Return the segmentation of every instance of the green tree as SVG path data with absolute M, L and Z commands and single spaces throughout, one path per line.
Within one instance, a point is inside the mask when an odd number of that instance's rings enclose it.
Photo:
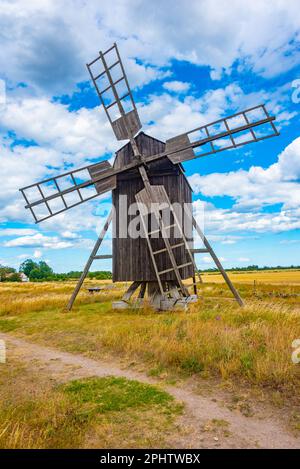
M 51 277 L 53 274 L 53 269 L 44 261 L 40 261 L 38 265 L 38 268 L 40 272 L 41 276 L 40 278 L 44 278 Z
M 31 270 L 30 275 L 30 280 L 33 281 L 37 280 L 41 280 L 43 279 L 43 275 L 38 267 Z
M 7 276 L 5 280 L 11 282 L 21 282 L 20 274 L 16 272 L 12 273 L 8 278 Z
M 30 275 L 33 270 L 39 268 L 39 265 L 31 259 L 27 259 L 20 265 L 19 270 L 19 272 L 22 272 L 30 278 L 31 275 Z
M 5 278 L 6 275 L 12 273 L 16 272 L 16 270 L 14 268 L 6 266 L 4 266 L 0 264 L 0 278 Z

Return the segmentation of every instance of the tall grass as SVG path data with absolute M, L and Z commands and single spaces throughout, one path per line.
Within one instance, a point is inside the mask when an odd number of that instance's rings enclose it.
M 0 284 L 0 316 L 4 316 L 10 314 L 14 315 L 33 312 L 34 311 L 41 311 L 47 309 L 57 309 L 55 308 L 65 309 L 72 293 L 75 287 L 75 282 L 68 282 L 64 283 L 60 282 L 47 282 L 43 283 L 36 283 L 20 284 L 10 283 Z M 92 284 L 88 281 L 76 299 L 76 305 L 91 303 L 99 301 L 97 294 L 92 295 L 85 289 Z M 113 299 L 119 295 L 117 287 L 116 290 L 109 290 L 101 292 L 101 296 L 108 300 Z
M 121 297 L 121 290 L 109 290 L 90 296 L 84 289 L 79 295 L 74 310 L 67 314 L 61 314 L 73 288 L 73 284 L 49 283 L 16 287 L 12 285 L 1 288 L 0 330 L 29 334 L 31 339 L 74 352 L 83 353 L 101 360 L 104 351 L 124 357 L 129 361 L 136 360 L 146 363 L 149 369 L 156 368 L 200 375 L 204 377 L 215 377 L 255 384 L 262 387 L 268 386 L 281 392 L 296 395 L 300 380 L 300 367 L 291 362 L 292 341 L 300 337 L 300 314 L 298 297 L 299 287 L 293 286 L 283 287 L 260 285 L 254 292 L 251 285 L 239 285 L 247 305 L 241 309 L 233 302 L 222 300 L 230 295 L 222 285 L 208 285 L 203 289 L 206 300 L 190 306 L 188 314 L 180 312 L 157 314 L 150 309 L 115 311 L 111 310 L 111 300 Z M 285 293 L 282 297 L 280 291 Z
M 283 312 L 281 308 L 264 306 L 254 301 L 241 311 L 234 306 L 227 305 L 217 311 L 211 310 L 199 311 L 197 306 L 193 306 L 189 314 L 170 314 L 165 317 L 149 317 L 137 316 L 134 321 L 115 321 L 115 327 L 103 330 L 100 339 L 103 346 L 129 357 L 134 356 L 164 368 L 181 369 L 190 374 L 199 373 L 205 376 L 218 376 L 224 379 L 232 378 L 241 379 L 264 386 L 268 385 L 293 392 L 295 386 L 300 384 L 299 368 L 291 360 L 291 345 L 293 340 L 300 336 L 299 314 Z

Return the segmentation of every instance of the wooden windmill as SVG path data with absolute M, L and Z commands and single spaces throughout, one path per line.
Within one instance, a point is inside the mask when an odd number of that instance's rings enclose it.
M 70 310 L 94 259 L 113 258 L 113 281 L 132 281 L 121 301 L 116 303 L 115 307 L 127 307 L 134 292 L 138 291 L 138 303 L 142 302 L 145 295 L 155 308 L 163 310 L 186 305 L 197 298 L 197 284 L 202 281 L 194 259 L 194 253 L 206 253 L 210 255 L 237 301 L 242 307 L 243 301 L 224 270 L 214 251 L 190 211 L 190 231 L 184 229 L 181 216 L 173 208 L 175 203 L 181 207 L 191 203 L 192 191 L 185 176 L 181 163 L 230 149 L 278 135 L 274 122 L 275 117 L 269 115 L 264 105 L 259 105 L 195 129 L 170 139 L 164 143 L 141 132 L 141 124 L 116 43 L 109 50 L 100 53 L 87 67 L 96 90 L 117 139 L 128 141 L 117 153 L 113 166 L 106 160 L 53 177 L 20 189 L 26 201 L 26 208 L 30 210 L 37 223 L 112 190 L 113 209 L 110 213 L 90 256 L 68 305 Z M 140 237 L 120 236 L 120 221 L 123 215 L 135 202 L 139 211 Z M 111 222 L 115 236 L 113 238 L 112 255 L 99 255 L 98 251 Z M 193 249 L 193 227 L 203 241 L 203 249 Z M 167 224 L 163 215 L 166 208 L 169 214 Z M 125 207 L 120 208 L 120 199 L 125 197 Z M 194 278 L 189 286 L 183 281 L 188 278 Z

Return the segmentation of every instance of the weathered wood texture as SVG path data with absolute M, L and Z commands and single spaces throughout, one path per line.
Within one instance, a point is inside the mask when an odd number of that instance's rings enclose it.
M 136 134 L 141 127 L 140 120 L 136 109 L 134 109 L 123 116 L 122 116 L 112 123 L 113 130 L 117 139 L 120 140 L 124 140 L 129 138 L 128 131 L 129 129 L 130 134 Z
M 135 170 L 122 175 L 117 176 L 117 187 L 113 192 L 113 203 L 116 210 L 116 215 L 113 228 L 116 235 L 113 240 L 113 281 L 156 281 L 156 277 L 145 238 L 140 237 L 136 239 L 119 237 L 119 228 L 120 210 L 119 203 L 121 195 L 127 195 L 127 211 L 129 205 L 136 203 L 135 195 L 144 188 L 139 171 Z M 175 165 L 166 159 L 149 164 L 148 176 L 151 184 L 164 186 L 171 203 L 179 202 L 180 204 L 191 203 L 192 191 L 180 165 Z M 142 155 L 149 155 L 164 151 L 164 143 L 141 132 L 136 138 L 137 145 Z M 134 158 L 131 145 L 127 144 L 117 152 L 114 168 L 118 168 L 130 162 Z M 173 250 L 177 265 L 188 263 L 190 259 L 184 247 L 180 247 Z M 157 264 L 160 272 L 172 266 L 168 255 L 164 253 L 157 256 Z M 189 278 L 194 274 L 193 265 L 180 269 L 182 278 Z M 157 250 L 165 247 L 163 239 L 152 239 L 153 250 Z M 173 271 L 161 276 L 162 281 L 175 281 L 175 275 Z M 170 243 L 175 244 L 179 243 L 179 238 L 174 236 L 174 232 L 171 231 Z M 132 214 L 128 219 L 128 224 L 137 216 Z M 192 229 L 188 236 L 186 233 L 187 240 L 192 238 Z
M 116 176 L 111 176 L 101 181 L 95 183 L 95 187 L 98 194 L 101 194 L 106 192 L 106 191 L 115 189 L 117 185 L 117 180 Z M 108 161 L 104 161 L 94 165 L 89 166 L 87 169 L 91 177 L 92 178 L 96 178 L 102 175 L 106 171 L 110 170 L 111 166 L 109 162 Z

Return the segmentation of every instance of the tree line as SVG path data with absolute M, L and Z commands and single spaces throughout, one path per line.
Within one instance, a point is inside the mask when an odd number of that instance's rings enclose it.
M 240 271 L 238 272 L 245 271 L 255 271 L 274 270 L 286 270 L 294 269 L 299 270 L 300 266 L 299 265 L 281 266 L 266 266 L 260 267 L 257 265 L 250 265 L 246 267 L 238 267 L 226 268 L 225 270 L 230 272 L 233 271 Z M 218 272 L 218 268 L 208 268 L 203 270 L 199 269 L 200 272 Z
M 27 276 L 29 280 L 34 282 L 51 281 L 61 281 L 71 279 L 78 279 L 83 271 L 70 271 L 66 273 L 55 273 L 51 267 L 44 261 L 35 262 L 33 259 L 26 259 L 20 266 L 18 271 L 14 268 L 7 266 L 0 265 L 0 281 L 19 282 L 21 278 L 20 274 L 23 273 Z M 251 271 L 274 270 L 300 269 L 300 266 L 295 266 L 293 265 L 285 267 L 281 266 L 271 267 L 267 266 L 261 267 L 257 265 L 250 265 L 246 267 L 234 267 L 225 269 L 228 271 L 235 271 L 244 272 Z M 93 279 L 104 280 L 112 278 L 112 273 L 109 271 L 96 271 L 92 272 L 89 272 L 87 277 Z M 214 268 L 209 268 L 203 270 L 199 269 L 200 272 L 218 272 L 218 269 Z
M 20 266 L 18 271 L 11 267 L 0 265 L 0 281 L 18 282 L 21 281 L 21 273 L 25 274 L 28 279 L 33 282 L 52 281 L 61 281 L 71 279 L 78 279 L 82 272 L 80 271 L 72 271 L 65 273 L 55 273 L 51 267 L 44 261 L 35 262 L 33 259 L 26 259 Z M 93 279 L 111 279 L 113 274 L 109 271 L 96 271 L 88 273 L 88 278 Z

